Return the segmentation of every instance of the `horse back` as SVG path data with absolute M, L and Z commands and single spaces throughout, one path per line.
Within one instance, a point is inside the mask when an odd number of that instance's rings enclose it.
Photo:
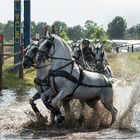
M 97 87 L 95 86 L 99 87 L 97 86 L 101 87 L 99 86 L 104 87 L 108 87 L 110 85 L 110 81 L 107 77 L 102 74 L 94 72 L 91 72 L 84 70 L 84 76 L 83 83 L 84 83 L 92 86 L 92 84 L 94 88 L 94 86 Z

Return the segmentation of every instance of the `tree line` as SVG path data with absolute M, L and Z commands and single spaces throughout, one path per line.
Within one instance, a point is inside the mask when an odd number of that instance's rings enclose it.
M 117 16 L 108 24 L 108 27 L 106 31 L 104 30 L 102 26 L 100 26 L 95 22 L 91 20 L 87 20 L 84 25 L 84 27 L 80 26 L 82 25 L 77 25 L 72 27 L 68 27 L 66 23 L 61 21 L 56 21 L 52 24 L 55 25 L 56 30 L 56 34 L 60 36 L 66 40 L 66 41 L 71 40 L 76 41 L 82 38 L 86 38 L 91 39 L 96 43 L 96 41 L 105 41 L 108 39 L 140 39 L 140 24 L 135 25 L 129 28 L 127 28 L 127 24 L 126 20 L 123 17 Z M 6 24 L 0 23 L 0 33 L 3 33 L 4 35 L 5 42 L 12 43 L 13 43 L 14 37 L 14 22 L 9 20 Z M 31 37 L 33 38 L 35 37 L 37 33 L 41 36 L 44 36 L 44 31 L 46 24 L 48 27 L 48 31 L 51 31 L 51 27 L 49 24 L 48 26 L 46 22 L 41 22 L 35 23 L 33 20 L 31 23 Z

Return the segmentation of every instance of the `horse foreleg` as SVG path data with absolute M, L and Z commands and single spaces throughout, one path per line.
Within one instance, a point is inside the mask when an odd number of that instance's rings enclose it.
M 62 89 L 52 101 L 52 106 L 57 107 L 58 102 L 65 98 L 67 95 L 65 91 L 63 90 Z
M 49 98 L 52 94 L 53 96 L 53 91 L 51 87 L 50 89 L 49 89 L 43 93 L 41 94 L 41 98 L 44 104 L 51 112 L 51 121 L 54 122 L 55 116 L 57 117 L 57 121 L 60 125 L 64 120 L 64 117 L 62 116 L 59 108 L 57 107 L 59 106 L 52 106 L 51 101 L 52 100 L 48 100 L 51 98 Z
M 65 98 L 68 94 L 65 94 L 66 92 L 62 90 L 58 93 L 58 95 L 52 100 L 52 105 L 54 108 L 57 108 L 58 107 L 57 105 L 59 101 L 60 101 Z M 57 117 L 57 121 L 59 124 L 62 124 L 64 122 L 64 116 L 62 116 L 61 114 L 58 114 L 56 117 Z M 67 107 L 69 108 L 68 106 Z M 68 105 L 68 104 L 67 105 Z
M 37 113 L 39 112 L 38 108 L 37 108 L 35 103 L 33 102 L 41 97 L 40 96 L 40 95 L 37 91 L 33 97 L 29 99 L 29 102 L 34 112 Z
M 43 117 L 39 110 L 34 102 L 35 101 L 39 99 L 40 99 L 40 95 L 39 92 L 36 92 L 34 96 L 33 97 L 29 99 L 29 102 L 31 106 L 37 117 L 38 119 L 39 117 L 39 119 Z

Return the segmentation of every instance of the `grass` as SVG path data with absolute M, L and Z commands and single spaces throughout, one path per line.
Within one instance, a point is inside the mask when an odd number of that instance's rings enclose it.
M 23 79 L 19 78 L 19 74 L 18 73 L 10 72 L 9 71 L 13 66 L 13 58 L 9 58 L 11 59 L 6 59 L 8 60 L 4 61 L 3 70 L 3 88 L 19 89 L 22 89 L 26 87 L 30 87 L 34 85 L 34 80 L 36 73 L 35 69 L 33 68 L 25 70 L 24 71 L 24 77 Z
M 108 55 L 109 63 L 113 71 L 113 73 L 114 77 L 119 79 L 123 79 L 128 82 L 130 82 L 135 81 L 135 80 L 140 74 L 140 52 L 137 52 L 133 53 L 117 53 L 119 54 L 110 53 L 106 54 Z M 8 71 L 13 65 L 13 58 L 12 58 L 5 60 L 3 67 L 3 88 L 4 88 L 23 89 L 29 87 L 34 86 L 34 81 L 33 83 L 36 74 L 36 70 L 32 68 L 27 70 L 24 70 L 24 79 L 20 79 L 17 72 L 16 74 L 14 73 L 8 72 Z
M 123 79 L 127 82 L 131 82 L 136 80 L 135 79 L 139 76 L 140 76 L 140 52 L 135 52 L 133 53 L 127 53 L 109 54 L 108 55 L 110 65 L 113 70 L 114 77 L 115 77 L 119 79 Z

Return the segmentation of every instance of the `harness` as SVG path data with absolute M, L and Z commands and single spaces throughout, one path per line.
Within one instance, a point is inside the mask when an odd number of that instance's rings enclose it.
M 54 47 L 54 51 L 55 50 L 55 46 L 53 42 L 50 43 L 50 41 L 53 41 L 51 40 L 50 39 L 48 44 L 50 45 L 48 45 L 49 47 L 47 51 L 47 52 L 40 51 L 38 52 L 42 54 L 40 55 L 46 56 L 48 58 L 54 59 L 58 59 L 70 61 L 69 63 L 65 64 L 65 65 L 58 68 L 54 70 L 50 70 L 48 76 L 50 80 L 50 77 L 54 78 L 53 79 L 53 84 L 56 91 L 58 94 L 57 87 L 55 80 L 55 77 L 63 77 L 71 81 L 76 84 L 75 88 L 74 88 L 72 93 L 68 96 L 72 96 L 78 87 L 82 85 L 82 86 L 91 87 L 101 88 L 102 87 L 112 87 L 112 85 L 110 81 L 106 82 L 106 81 L 103 75 L 101 75 L 103 78 L 105 82 L 105 84 L 100 86 L 101 85 L 92 85 L 84 83 L 83 82 L 85 75 L 83 71 L 83 69 L 79 68 L 79 72 L 80 72 L 78 80 L 74 75 L 73 77 L 72 73 L 74 64 L 76 61 L 69 59 L 65 58 L 61 58 L 53 57 L 53 53 L 52 56 L 48 56 L 48 51 L 49 51 L 51 46 L 53 46 Z M 61 70 L 64 68 L 69 65 L 71 64 L 72 66 L 72 68 L 70 73 L 68 73 L 67 71 Z
M 50 86 L 48 87 L 52 86 L 50 84 L 50 80 L 48 76 L 46 76 L 43 80 L 38 77 L 37 76 L 34 80 L 34 83 L 39 86 L 40 86 L 41 92 L 42 94 L 44 92 L 43 87 Z
M 46 75 L 45 79 L 41 80 L 43 79 L 39 79 L 39 77 L 37 77 L 34 79 L 34 83 L 40 86 L 45 86 L 50 85 L 49 77 L 47 76 Z
M 73 83 L 77 83 L 78 82 L 76 77 L 75 77 L 71 74 L 63 70 L 56 71 L 52 71 L 52 73 L 50 69 L 50 73 L 49 76 L 58 77 L 63 77 L 73 82 Z
M 79 86 L 92 87 L 100 88 L 105 87 L 103 88 L 108 87 L 112 88 L 112 85 L 110 81 L 108 79 L 108 82 L 102 74 L 98 74 L 104 79 L 105 83 L 105 85 L 92 85 L 84 83 L 83 81 L 85 77 L 85 73 L 84 73 L 82 68 L 79 68 L 80 73 L 79 78 L 80 79 L 78 79 L 71 74 L 63 70 L 55 71 L 50 70 L 49 75 L 49 77 L 53 77 L 53 84 L 56 92 L 58 93 L 57 88 L 56 82 L 55 81 L 55 77 L 63 77 L 71 81 L 76 84 L 76 86 L 73 90 L 73 92 L 69 95 L 68 96 L 68 97 L 72 97 L 74 93 Z

